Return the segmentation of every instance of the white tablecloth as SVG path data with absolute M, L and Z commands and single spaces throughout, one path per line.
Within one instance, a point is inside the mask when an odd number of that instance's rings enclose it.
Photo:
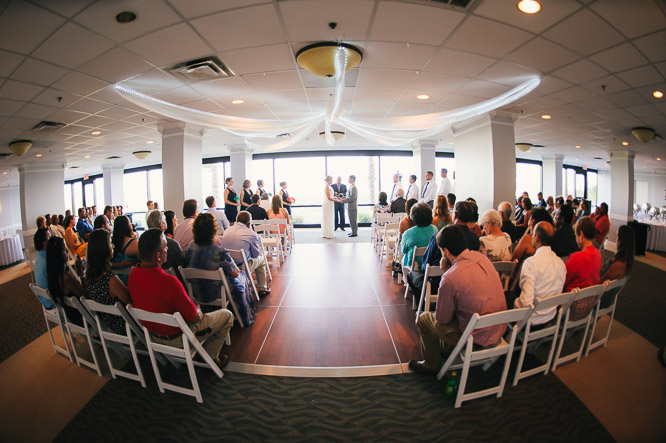
M 641 223 L 649 225 L 650 229 L 648 230 L 647 237 L 647 242 L 646 249 L 652 251 L 666 252 L 666 224 L 652 221 L 650 220 L 643 219 L 641 220 L 636 220 Z
M 0 240 L 0 266 L 8 265 L 19 261 L 24 258 L 22 251 L 20 239 L 18 235 L 14 235 Z

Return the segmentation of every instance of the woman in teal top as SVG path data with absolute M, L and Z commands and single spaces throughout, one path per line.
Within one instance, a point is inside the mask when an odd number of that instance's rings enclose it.
M 415 225 L 403 233 L 401 244 L 402 252 L 404 256 L 403 266 L 408 269 L 411 268 L 413 251 L 414 247 L 424 247 L 428 245 L 432 236 L 438 232 L 437 228 L 432 225 L 432 211 L 426 203 L 420 203 L 411 207 L 410 216 Z M 416 261 L 420 266 L 422 263 L 422 257 L 417 257 Z M 406 277 L 407 272 L 403 268 L 403 278 L 406 282 Z

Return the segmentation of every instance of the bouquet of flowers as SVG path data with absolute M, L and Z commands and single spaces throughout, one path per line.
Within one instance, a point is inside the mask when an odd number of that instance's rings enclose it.
M 292 204 L 296 202 L 294 201 L 296 201 L 294 197 L 289 197 L 288 196 L 287 201 Z
M 239 196 L 235 196 L 237 197 L 234 197 L 235 202 L 236 201 L 240 201 L 240 197 Z

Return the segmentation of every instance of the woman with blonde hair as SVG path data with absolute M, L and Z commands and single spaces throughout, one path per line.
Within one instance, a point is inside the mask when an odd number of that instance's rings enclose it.
M 433 210 L 432 224 L 439 230 L 448 225 L 452 223 L 452 219 L 449 210 L 448 205 L 448 201 L 446 196 L 440 195 L 437 198 L 435 206 Z

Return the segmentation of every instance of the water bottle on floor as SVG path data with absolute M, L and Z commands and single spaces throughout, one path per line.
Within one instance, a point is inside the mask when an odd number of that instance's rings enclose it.
M 457 389 L 458 388 L 457 373 L 455 370 L 451 375 L 449 379 L 446 384 L 445 393 L 446 395 L 451 397 L 456 395 Z

